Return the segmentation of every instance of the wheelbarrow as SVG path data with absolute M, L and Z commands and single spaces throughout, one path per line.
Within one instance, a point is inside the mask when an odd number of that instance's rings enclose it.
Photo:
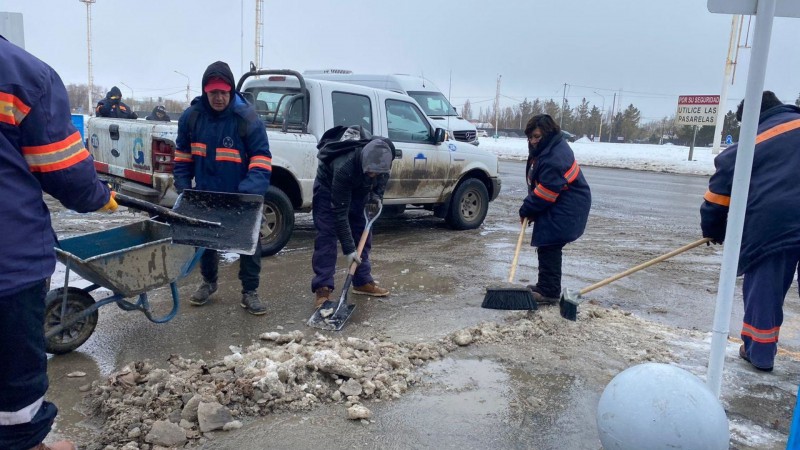
M 112 302 L 125 311 L 141 311 L 151 322 L 162 323 L 170 321 L 178 313 L 179 297 L 176 282 L 190 273 L 206 248 L 222 251 L 249 254 L 255 253 L 263 206 L 263 197 L 256 195 L 185 190 L 177 200 L 175 211 L 189 217 L 206 218 L 217 223 L 210 227 L 207 221 L 197 219 L 176 221 L 169 225 L 152 219 L 120 227 L 61 240 L 55 250 L 57 258 L 66 268 L 64 286 L 49 291 L 46 297 L 45 318 L 46 351 L 55 354 L 67 353 L 79 347 L 91 336 L 97 324 L 99 308 Z M 147 291 L 170 285 L 172 297 L 172 310 L 164 316 L 155 315 L 148 300 Z M 92 284 L 84 288 L 71 287 L 67 284 L 71 270 Z M 96 301 L 89 293 L 101 287 L 113 291 L 111 296 Z
M 205 249 L 172 243 L 170 226 L 150 219 L 129 225 L 61 240 L 60 247 L 55 248 L 57 259 L 66 266 L 64 286 L 49 291 L 46 297 L 45 324 L 46 351 L 55 354 L 67 353 L 79 347 L 92 335 L 98 320 L 98 308 L 111 303 L 126 311 L 140 310 L 151 322 L 164 323 L 174 318 L 178 311 L 179 297 L 176 281 L 188 275 L 199 260 Z M 172 307 L 170 312 L 162 316 L 155 316 L 148 300 L 147 291 L 169 284 L 172 295 Z M 88 287 L 80 288 L 68 286 L 71 270 L 91 283 Z M 89 293 L 102 287 L 112 291 L 113 295 L 97 301 Z M 134 302 L 127 299 L 139 298 Z

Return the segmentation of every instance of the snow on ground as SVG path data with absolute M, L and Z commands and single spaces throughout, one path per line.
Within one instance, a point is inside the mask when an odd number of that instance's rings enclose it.
M 712 149 L 708 147 L 695 147 L 691 162 L 688 158 L 689 147 L 672 145 L 599 143 L 583 138 L 569 145 L 574 151 L 578 163 L 585 166 L 594 166 L 688 174 L 711 175 L 714 171 Z M 526 159 L 528 153 L 527 142 L 525 138 L 480 138 L 480 148 L 488 151 L 506 159 Z

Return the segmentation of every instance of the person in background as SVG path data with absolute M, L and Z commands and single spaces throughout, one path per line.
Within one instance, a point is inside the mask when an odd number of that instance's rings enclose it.
M 95 113 L 99 117 L 104 117 L 130 119 L 137 119 L 138 115 L 127 105 L 121 101 L 122 97 L 121 90 L 115 86 L 106 94 L 106 97 L 98 102 Z
M 315 295 L 315 309 L 327 302 L 334 288 L 334 279 L 337 254 L 337 242 L 341 244 L 343 254 L 347 256 L 347 268 L 354 262 L 358 264 L 353 279 L 353 293 L 378 297 L 389 296 L 389 290 L 378 286 L 372 278 L 370 261 L 371 231 L 361 254 L 357 254 L 356 244 L 360 239 L 366 225 L 364 214 L 366 206 L 373 215 L 381 208 L 383 195 L 388 181 L 395 150 L 393 143 L 387 138 L 370 136 L 361 126 L 337 126 L 325 132 L 319 142 L 318 167 L 313 189 L 312 209 L 313 221 L 317 232 L 312 259 L 312 264 L 315 275 L 310 286 Z
M 71 450 L 76 447 L 69 441 L 60 441 L 47 445 L 42 442 L 50 431 L 57 412 L 56 406 L 45 400 L 48 384 L 44 334 L 45 306 L 47 279 L 54 271 L 56 237 L 50 221 L 50 214 L 42 196 L 43 191 L 60 201 L 66 207 L 81 213 L 99 210 L 115 211 L 117 205 L 107 185 L 98 179 L 92 157 L 84 147 L 79 133 L 72 125 L 67 91 L 57 73 L 48 65 L 0 36 L 0 53 L 4 56 L 0 69 L 0 218 L 0 358 L 0 450 Z
M 758 370 L 769 371 L 773 369 L 780 329 L 783 321 L 783 303 L 795 275 L 800 272 L 800 184 L 796 181 L 800 168 L 800 108 L 782 103 L 772 91 L 763 91 L 758 127 L 737 272 L 743 279 L 744 315 L 741 336 L 743 343 L 739 349 L 739 356 Z M 713 243 L 721 245 L 725 237 L 738 144 L 732 144 L 715 158 L 715 172 L 710 179 L 701 208 L 701 227 L 703 237 L 711 238 Z M 736 119 L 741 122 L 744 104 L 743 100 L 736 111 Z
M 164 106 L 158 104 L 152 111 L 150 115 L 146 116 L 145 120 L 158 121 L 164 121 L 169 122 L 170 118 Z
M 196 189 L 206 191 L 265 195 L 269 187 L 272 168 L 272 160 L 265 126 L 258 117 L 254 108 L 236 91 L 232 72 L 227 63 L 218 61 L 208 66 L 202 79 L 203 94 L 192 101 L 191 106 L 181 115 L 178 124 L 177 148 L 175 154 L 174 182 L 177 193 L 192 188 L 192 179 Z M 242 285 L 241 306 L 254 315 L 266 314 L 266 307 L 257 294 L 261 268 L 261 247 L 259 242 L 254 255 L 240 255 L 239 279 Z M 198 306 L 206 304 L 213 293 L 217 291 L 219 256 L 217 251 L 206 249 L 201 258 L 202 283 L 190 299 L 191 304 Z
M 526 166 L 526 176 L 529 192 L 519 210 L 520 222 L 527 218 L 533 223 L 532 246 L 537 248 L 539 266 L 537 284 L 528 286 L 538 304 L 552 305 L 558 303 L 561 293 L 562 263 L 562 250 L 565 245 L 578 239 L 585 230 L 591 205 L 591 191 L 569 145 L 564 138 L 558 125 L 549 114 L 534 115 L 527 123 L 525 133 L 528 138 L 529 155 Z

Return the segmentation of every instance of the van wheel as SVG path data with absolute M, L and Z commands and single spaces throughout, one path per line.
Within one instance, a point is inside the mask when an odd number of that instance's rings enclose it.
M 291 202 L 286 194 L 277 187 L 270 186 L 265 196 L 263 215 L 260 232 L 260 240 L 262 249 L 261 253 L 262 257 L 277 254 L 288 242 L 292 234 L 294 226 L 294 209 Z
M 483 222 L 487 214 L 489 199 L 487 188 L 480 180 L 473 178 L 469 178 L 458 185 L 451 199 L 448 213 L 445 219 L 448 225 L 455 229 L 460 230 L 474 229 L 480 226 Z

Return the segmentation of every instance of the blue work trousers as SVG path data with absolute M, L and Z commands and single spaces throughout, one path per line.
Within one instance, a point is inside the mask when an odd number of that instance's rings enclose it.
M 766 257 L 754 267 L 744 274 L 743 286 L 744 316 L 741 336 L 744 343 L 746 354 L 753 365 L 760 368 L 773 368 L 774 359 L 777 349 L 780 327 L 783 321 L 783 303 L 795 274 L 799 272 L 800 250 L 790 250 L 776 253 Z
M 239 260 L 240 267 L 239 268 L 238 277 L 242 285 L 242 292 L 253 291 L 257 290 L 259 286 L 261 267 L 261 246 L 260 239 L 257 243 L 254 255 L 240 255 Z M 219 257 L 219 252 L 214 250 L 205 249 L 201 259 L 201 273 L 205 281 L 216 283 L 218 279 Z
M 41 280 L 13 294 L 0 297 L 0 449 L 9 450 L 27 450 L 42 442 L 50 431 L 57 409 L 53 404 L 43 401 L 38 409 L 34 408 L 44 396 L 48 388 L 47 367 L 44 333 L 44 316 L 46 289 L 46 280 Z
M 338 244 L 338 238 L 336 234 L 334 213 L 331 204 L 331 194 L 329 188 L 315 182 L 314 187 L 312 205 L 313 221 L 317 232 L 312 259 L 312 264 L 315 275 L 312 281 L 312 292 L 321 287 L 327 287 L 333 290 L 335 286 L 334 281 Z M 352 198 L 348 218 L 353 238 L 357 246 L 366 225 L 364 214 L 365 198 Z M 361 254 L 362 263 L 357 267 L 353 279 L 353 286 L 362 286 L 373 281 L 369 256 L 371 245 L 371 231 Z

